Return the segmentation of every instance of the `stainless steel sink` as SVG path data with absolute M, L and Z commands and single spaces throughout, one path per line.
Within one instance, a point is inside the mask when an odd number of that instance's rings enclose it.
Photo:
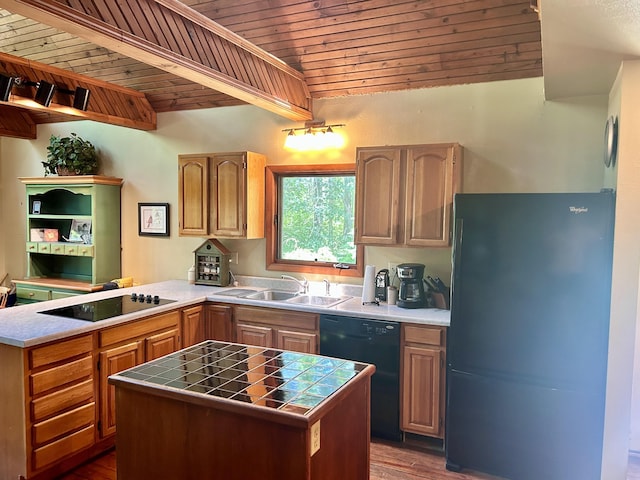
M 348 296 L 337 296 L 339 297 L 308 294 L 303 294 L 284 290 L 270 289 L 259 291 L 241 288 L 237 288 L 218 293 L 218 295 L 225 295 L 256 300 L 268 301 L 295 304 L 315 306 L 318 307 L 330 307 L 347 300 L 353 297 Z
M 346 296 L 334 297 L 330 296 L 312 295 L 300 295 L 289 299 L 285 302 L 292 303 L 328 307 L 333 306 L 337 304 L 347 300 L 352 297 Z
M 228 296 L 243 297 L 247 295 L 258 291 L 256 289 L 242 288 L 233 288 L 228 290 L 226 290 L 215 294 L 217 295 Z
M 293 298 L 299 295 L 295 292 L 286 291 L 278 290 L 266 290 L 247 295 L 243 297 L 257 300 L 278 301 L 285 301 Z

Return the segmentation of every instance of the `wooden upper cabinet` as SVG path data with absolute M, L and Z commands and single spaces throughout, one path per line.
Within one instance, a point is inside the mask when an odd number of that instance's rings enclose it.
M 224 236 L 243 237 L 245 229 L 246 186 L 245 182 L 246 178 L 245 173 L 246 163 L 243 154 L 216 155 L 212 160 L 211 177 L 210 183 L 212 195 L 211 199 L 213 207 L 210 211 L 212 234 L 217 237 Z
M 214 236 L 221 238 L 264 238 L 264 205 L 266 156 L 251 152 L 233 152 L 179 156 L 179 170 L 180 235 Z
M 356 193 L 356 243 L 375 245 L 400 245 L 438 247 L 450 245 L 450 221 L 452 212 L 453 196 L 459 187 L 461 168 L 462 150 L 458 143 L 408 146 L 359 148 L 357 152 Z
M 179 157 L 178 163 L 179 171 L 179 229 L 180 235 L 193 235 L 208 236 L 209 202 L 209 191 L 208 187 L 209 175 L 209 158 L 205 156 L 192 156 L 186 155 Z
M 398 241 L 399 209 L 401 162 L 401 151 L 396 148 L 362 148 L 357 151 L 356 170 L 356 243 L 395 245 Z
M 405 213 L 404 244 L 415 246 L 448 246 L 450 242 L 450 225 L 453 203 L 453 195 L 459 189 L 460 173 L 461 148 L 458 144 L 450 145 L 446 144 L 407 148 L 406 153 L 405 202 Z

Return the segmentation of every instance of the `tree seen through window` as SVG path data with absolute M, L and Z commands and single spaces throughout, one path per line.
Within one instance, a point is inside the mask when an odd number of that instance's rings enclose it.
M 295 260 L 315 262 L 338 262 L 348 264 L 356 264 L 356 247 L 354 243 L 355 175 L 307 175 L 305 176 L 281 176 L 280 193 L 281 216 L 280 235 L 280 258 L 287 260 Z

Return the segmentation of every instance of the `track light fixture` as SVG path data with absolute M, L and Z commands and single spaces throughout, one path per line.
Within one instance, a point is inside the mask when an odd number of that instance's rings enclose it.
M 36 93 L 33 99 L 38 103 L 46 107 L 50 105 L 56 86 L 48 82 L 41 80 L 38 82 L 33 82 L 27 79 L 18 76 L 15 80 L 15 84 L 19 86 L 31 86 L 36 87 Z
M 85 111 L 87 110 L 89 99 L 90 94 L 90 90 L 82 87 L 76 87 L 75 91 L 70 90 L 63 88 L 58 88 L 58 91 L 74 96 L 73 107 L 80 110 Z
M 74 95 L 73 107 L 79 110 L 85 111 L 87 110 L 90 94 L 90 90 L 82 87 L 77 87 L 73 95 Z
M 56 89 L 56 86 L 46 81 L 41 80 L 36 84 L 37 88 L 36 93 L 34 99 L 36 102 L 46 107 L 50 106 L 52 99 Z
M 76 87 L 75 91 L 64 88 L 60 88 L 53 84 L 42 80 L 38 82 L 33 82 L 25 78 L 19 77 L 13 78 L 0 74 L 0 100 L 7 101 L 9 94 L 14 83 L 19 86 L 29 86 L 36 87 L 36 93 L 33 100 L 46 107 L 50 106 L 53 96 L 56 91 L 74 96 L 73 104 L 73 108 L 84 111 L 87 110 L 90 94 L 90 90 L 83 87 Z M 4 93 L 7 89 L 9 93 Z
M 9 97 L 11 94 L 11 90 L 16 79 L 7 75 L 0 74 L 0 101 L 7 102 L 9 101 Z
M 319 150 L 331 148 L 341 148 L 344 144 L 344 138 L 334 132 L 334 128 L 344 127 L 344 124 L 339 124 L 325 125 L 325 121 L 310 121 L 305 123 L 305 127 L 285 129 L 283 132 L 287 132 L 285 143 L 285 147 L 290 149 L 303 151 L 312 150 Z

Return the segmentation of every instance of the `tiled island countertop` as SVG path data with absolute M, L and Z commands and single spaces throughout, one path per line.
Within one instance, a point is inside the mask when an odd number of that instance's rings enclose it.
M 207 341 L 111 376 L 109 380 L 116 388 L 118 467 L 118 479 L 163 478 L 206 478 L 284 480 L 347 478 L 355 480 L 368 478 L 369 438 L 370 377 L 376 369 L 372 365 L 315 355 L 215 341 Z

